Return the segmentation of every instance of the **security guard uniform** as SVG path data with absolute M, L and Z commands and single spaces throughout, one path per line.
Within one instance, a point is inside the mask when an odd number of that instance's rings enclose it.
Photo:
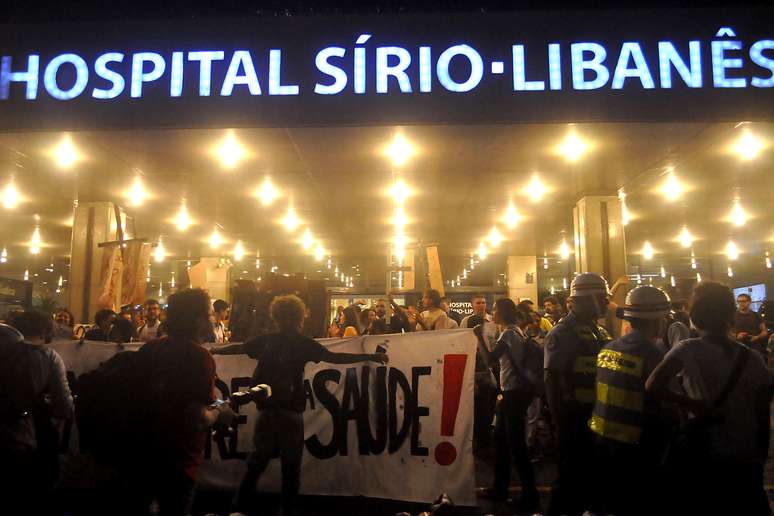
M 595 323 L 582 325 L 572 311 L 554 326 L 545 339 L 545 368 L 561 376 L 561 387 L 560 414 L 550 414 L 559 424 L 559 475 L 552 487 L 551 505 L 547 514 L 580 514 L 586 509 L 594 508 L 597 504 L 597 480 L 593 471 L 595 464 L 595 439 L 588 426 L 594 404 L 598 353 L 612 339 L 607 331 Z M 582 290 L 585 280 L 590 279 L 596 283 L 593 295 L 607 295 L 607 285 L 603 278 L 595 274 L 586 273 L 576 277 L 571 288 L 571 295 L 587 295 Z

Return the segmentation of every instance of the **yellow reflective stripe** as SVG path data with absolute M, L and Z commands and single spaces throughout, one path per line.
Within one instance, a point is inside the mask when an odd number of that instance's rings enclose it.
M 627 443 L 635 443 L 639 442 L 642 430 L 638 427 L 602 418 L 596 414 L 593 414 L 589 424 L 590 429 L 597 434 L 604 437 Z
M 574 396 L 576 401 L 582 403 L 589 404 L 593 404 L 595 401 L 595 390 L 588 388 L 576 388 L 574 391 Z
M 643 396 L 641 392 L 632 391 L 623 389 L 600 382 L 597 382 L 596 395 L 596 400 L 606 405 L 614 406 L 638 412 L 642 412 L 644 407 Z
M 643 366 L 643 360 L 639 357 L 607 349 L 603 349 L 597 356 L 597 367 L 604 368 L 612 371 L 625 373 L 639 378 L 642 376 Z
M 597 366 L 597 356 L 580 356 L 575 359 L 573 367 L 573 371 L 576 373 L 587 374 L 596 374 Z

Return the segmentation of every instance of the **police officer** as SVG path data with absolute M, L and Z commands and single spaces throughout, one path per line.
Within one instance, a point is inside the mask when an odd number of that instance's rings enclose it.
M 589 426 L 596 435 L 601 469 L 600 479 L 604 489 L 604 512 L 619 515 L 653 514 L 654 507 L 647 502 L 660 491 L 652 486 L 656 479 L 655 468 L 663 453 L 664 435 L 659 417 L 657 401 L 645 394 L 645 381 L 664 357 L 657 343 L 670 308 L 670 300 L 662 290 L 651 286 L 641 286 L 632 290 L 626 297 L 623 316 L 631 324 L 631 332 L 609 343 L 597 356 L 596 400 Z
M 609 300 L 608 284 L 603 277 L 594 273 L 582 273 L 573 278 L 570 291 L 570 313 L 559 322 L 546 336 L 544 369 L 546 394 L 559 447 L 558 476 L 552 487 L 552 494 L 548 515 L 581 515 L 585 509 L 599 509 L 596 493 L 597 479 L 593 469 L 596 465 L 594 434 L 590 431 L 588 424 L 595 400 L 596 365 L 598 353 L 612 338 L 596 321 L 605 314 Z

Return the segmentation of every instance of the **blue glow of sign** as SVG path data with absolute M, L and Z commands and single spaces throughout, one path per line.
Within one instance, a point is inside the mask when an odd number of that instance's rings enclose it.
M 352 44 L 323 47 L 313 57 L 314 77 L 310 84 L 308 74 L 300 73 L 301 81 L 288 81 L 304 67 L 280 48 L 270 48 L 267 55 L 259 56 L 249 49 L 172 50 L 166 53 L 152 52 L 111 51 L 97 55 L 92 61 L 76 53 L 64 52 L 42 62 L 38 53 L 16 56 L 5 55 L 0 57 L 0 101 L 22 94 L 31 102 L 43 95 L 62 102 L 88 96 L 101 102 L 128 96 L 137 100 L 148 95 L 227 97 L 237 94 L 280 96 L 296 96 L 305 93 L 326 96 L 346 94 L 413 95 L 430 94 L 437 87 L 455 94 L 463 94 L 498 82 L 515 93 L 571 90 L 584 91 L 607 89 L 628 91 L 682 88 L 774 88 L 774 38 L 744 43 L 730 27 L 721 27 L 710 41 L 692 40 L 684 43 L 627 41 L 607 46 L 597 42 L 548 43 L 544 46 L 530 47 L 522 42 L 509 45 L 510 59 L 486 58 L 470 43 L 462 43 L 442 48 L 425 45 L 413 47 L 374 44 L 373 34 L 359 34 Z M 703 77 L 711 70 L 712 81 Z

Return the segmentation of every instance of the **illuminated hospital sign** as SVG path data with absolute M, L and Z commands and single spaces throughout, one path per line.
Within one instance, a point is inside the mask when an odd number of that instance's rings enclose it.
M 168 96 L 229 97 L 238 93 L 253 96 L 333 96 L 348 93 L 360 95 L 427 94 L 440 90 L 461 94 L 475 91 L 488 81 L 504 82 L 512 92 L 656 89 L 668 90 L 677 87 L 696 89 L 771 88 L 774 84 L 774 38 L 746 42 L 737 38 L 730 27 L 721 27 L 711 40 L 691 40 L 681 43 L 664 40 L 650 43 L 631 41 L 610 45 L 587 41 L 556 43 L 530 48 L 528 43 L 514 42 L 497 55 L 507 55 L 508 59 L 490 58 L 472 43 L 461 43 L 448 46 L 421 46 L 371 45 L 372 34 L 359 34 L 350 46 L 330 46 L 314 51 L 311 63 L 293 59 L 281 48 L 270 48 L 260 52 L 249 49 L 174 50 L 169 52 L 119 50 L 101 53 L 91 59 L 76 52 L 65 52 L 45 58 L 34 52 L 21 57 L 3 54 L 0 69 L 0 101 L 20 97 L 32 102 L 45 96 L 64 102 L 85 97 L 103 101 L 124 98 L 141 99 L 153 87 L 155 95 Z M 311 67 L 311 71 L 298 71 L 299 67 Z M 308 78 L 307 84 L 297 78 Z

